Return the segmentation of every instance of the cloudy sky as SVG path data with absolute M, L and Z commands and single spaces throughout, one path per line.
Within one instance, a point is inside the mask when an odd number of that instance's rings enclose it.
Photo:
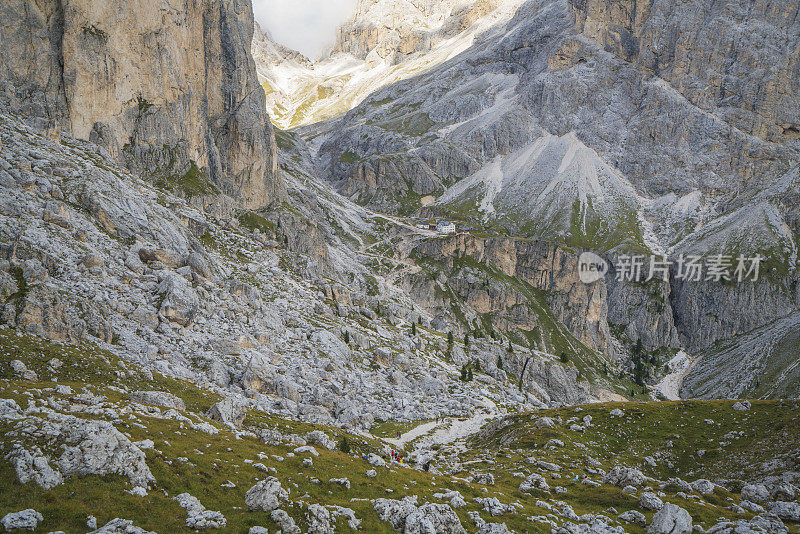
M 336 28 L 353 12 L 356 0 L 254 0 L 254 10 L 256 19 L 262 27 L 269 31 L 277 42 L 299 51 L 312 58 L 316 57 L 323 47 L 333 42 Z

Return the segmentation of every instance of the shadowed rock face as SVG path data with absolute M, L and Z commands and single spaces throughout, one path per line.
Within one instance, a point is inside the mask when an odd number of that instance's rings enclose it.
M 48 3 L 31 0 L 12 0 L 0 6 L 0 35 L 5 49 L 0 61 L 0 102 L 29 116 L 33 123 L 55 135 L 60 131 L 96 142 L 135 172 L 154 178 L 186 177 L 193 164 L 218 190 L 252 208 L 264 207 L 280 195 L 274 135 L 264 108 L 265 96 L 259 86 L 249 48 L 254 29 L 251 3 L 238 0 L 207 0 L 188 4 L 174 0 L 163 2 L 157 7 L 145 1 L 66 0 Z

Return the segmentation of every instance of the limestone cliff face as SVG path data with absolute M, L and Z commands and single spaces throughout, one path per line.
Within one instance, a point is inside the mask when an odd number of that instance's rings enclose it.
M 702 109 L 715 112 L 726 122 L 739 130 L 769 141 L 797 140 L 800 135 L 800 103 L 796 97 L 800 85 L 800 28 L 797 2 L 757 0 L 752 2 L 676 2 L 669 0 L 626 1 L 588 0 L 573 2 L 579 27 L 585 35 L 622 59 L 636 64 L 638 68 L 664 79 L 690 102 Z
M 251 208 L 263 207 L 280 195 L 274 135 L 264 108 L 265 96 L 258 83 L 254 63 L 249 51 L 253 32 L 253 19 L 251 3 L 239 0 L 206 0 L 195 2 L 165 0 L 156 4 L 145 1 L 62 0 L 58 2 L 11 0 L 0 5 L 0 35 L 5 49 L 0 61 L 0 97 L 10 107 L 22 111 L 46 127 L 95 141 L 137 173 L 166 179 L 187 176 L 194 164 L 216 189 Z
M 491 316 L 493 327 L 501 331 L 513 331 L 517 329 L 532 331 L 538 327 L 540 331 L 548 330 L 553 318 L 564 324 L 573 336 L 590 348 L 612 356 L 614 352 L 608 327 L 607 288 L 604 282 L 590 285 L 582 284 L 578 278 L 577 256 L 545 241 L 524 241 L 502 238 L 485 239 L 467 235 L 422 242 L 415 251 L 419 256 L 439 262 L 446 268 L 442 270 L 444 282 L 467 305 L 478 314 Z M 422 284 L 415 287 L 417 296 L 424 300 L 426 291 L 433 297 L 436 292 Z M 440 304 L 445 310 L 454 304 L 445 298 Z
M 466 31 L 479 20 L 502 7 L 504 0 L 479 0 L 471 2 L 461 2 L 450 0 L 415 0 L 410 2 L 393 0 L 359 0 L 355 14 L 338 29 L 336 41 L 332 53 L 348 53 L 360 59 L 369 59 L 400 63 L 413 54 L 428 51 L 438 43 Z

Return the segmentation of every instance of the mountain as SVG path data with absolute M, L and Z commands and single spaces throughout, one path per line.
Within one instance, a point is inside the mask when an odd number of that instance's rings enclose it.
M 253 59 L 249 52 L 253 34 L 252 6 L 246 2 L 204 1 L 190 5 L 166 4 L 160 8 L 121 1 L 100 4 L 68 1 L 43 5 L 27 0 L 13 0 L 0 5 L 0 31 L 5 49 L 0 65 L 3 104 L 21 112 L 58 138 L 59 132 L 94 141 L 133 171 L 176 189 L 187 188 L 214 193 L 220 192 L 254 209 L 265 206 L 281 197 L 274 134 L 264 108 L 264 94 L 259 88 Z
M 522 0 L 484 0 L 474 3 L 449 0 L 436 2 L 416 2 L 388 0 L 360 0 L 352 17 L 340 27 L 333 49 L 315 61 L 298 60 L 298 53 L 288 50 L 268 39 L 255 39 L 252 45 L 253 53 L 259 66 L 259 77 L 267 95 L 267 108 L 275 124 L 285 129 L 309 125 L 338 116 L 360 103 L 374 91 L 427 70 L 448 60 L 468 48 L 478 36 L 511 17 Z
M 796 134 L 796 89 L 797 37 L 796 2 L 767 5 L 716 4 L 699 0 L 677 7 L 666 1 L 615 9 L 602 2 L 577 3 L 557 0 L 525 2 L 508 22 L 499 22 L 456 56 L 424 72 L 376 91 L 359 105 L 336 118 L 297 131 L 310 142 L 320 160 L 320 172 L 339 192 L 360 204 L 388 213 L 452 219 L 492 235 L 549 241 L 569 250 L 591 250 L 606 257 L 614 275 L 620 254 L 665 254 L 674 265 L 683 254 L 765 257 L 761 278 L 755 283 L 726 285 L 707 280 L 691 282 L 675 278 L 667 286 L 620 283 L 609 276 L 598 312 L 601 318 L 573 322 L 568 309 L 558 317 L 575 333 L 608 356 L 625 355 L 639 339 L 649 351 L 682 347 L 696 353 L 795 313 L 800 303 L 797 292 L 797 181 L 800 144 Z M 557 296 L 546 295 L 549 305 L 559 308 Z
M 653 534 L 794 532 L 800 521 L 797 331 L 797 150 L 793 106 L 797 4 L 685 3 L 363 1 L 342 29 L 332 53 L 315 62 L 279 45 L 253 25 L 251 4 L 242 0 L 134 2 L 9 0 L 0 9 L 0 327 L 0 523 L 4 531 L 150 534 L 154 532 L 352 532 Z M 677 277 L 692 254 L 765 255 L 758 280 Z M 624 254 L 657 253 L 675 261 L 672 279 L 627 280 Z M 720 102 L 697 90 L 692 79 L 719 85 Z M 272 126 L 266 109 L 286 111 L 275 120 L 304 126 L 285 130 Z

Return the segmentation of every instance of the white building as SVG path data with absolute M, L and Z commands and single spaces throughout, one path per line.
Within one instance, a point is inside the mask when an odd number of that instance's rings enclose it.
M 444 234 L 456 234 L 456 228 L 455 224 L 451 222 L 442 221 L 437 223 L 437 228 L 436 226 L 438 232 Z

